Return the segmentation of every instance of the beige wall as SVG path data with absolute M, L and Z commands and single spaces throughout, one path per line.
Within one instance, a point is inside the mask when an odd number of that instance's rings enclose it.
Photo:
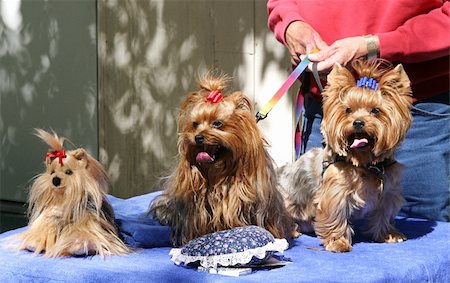
M 130 0 L 126 1 L 98 0 L 99 95 L 99 133 L 100 159 L 106 167 L 112 182 L 112 194 L 121 197 L 128 197 L 159 189 L 158 179 L 168 174 L 176 164 L 176 123 L 177 107 L 189 92 L 196 89 L 196 77 L 211 68 L 219 68 L 234 77 L 233 89 L 241 90 L 254 101 L 257 109 L 263 106 L 279 88 L 290 72 L 291 67 L 284 47 L 275 40 L 266 23 L 266 1 L 260 0 L 165 0 Z M 272 146 L 270 150 L 278 166 L 292 160 L 292 107 L 295 97 L 292 92 L 278 103 L 267 119 L 258 124 Z
M 61 135 L 68 137 L 75 145 L 85 147 L 92 155 L 97 156 L 98 147 L 97 134 L 97 88 L 96 16 L 95 1 L 73 0 L 69 1 L 51 0 L 27 0 L 17 1 L 1 0 L 0 5 L 0 201 L 24 202 L 27 197 L 28 187 L 32 178 L 44 170 L 44 157 L 48 147 L 32 134 L 34 128 L 52 129 Z
M 34 176 L 44 171 L 44 156 L 49 147 L 32 134 L 34 128 L 52 129 L 71 140 L 75 146 L 85 147 L 93 156 L 98 157 L 97 66 L 96 15 L 96 0 L 0 0 L 0 232 L 21 226 L 26 224 L 24 203 L 27 199 L 28 189 Z M 72 149 L 71 145 L 67 144 L 68 149 Z

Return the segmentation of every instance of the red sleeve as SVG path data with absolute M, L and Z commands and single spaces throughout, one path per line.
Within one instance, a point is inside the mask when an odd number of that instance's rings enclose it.
M 407 63 L 419 62 L 449 55 L 450 41 L 450 2 L 446 1 L 442 7 L 432 10 L 429 13 L 416 16 L 408 20 L 404 24 L 393 31 L 384 33 L 377 34 L 380 42 L 380 57 L 392 61 L 399 61 Z
M 267 4 L 268 20 L 268 25 L 274 34 L 278 41 L 279 41 L 285 45 L 287 45 L 285 38 L 285 32 L 289 24 L 295 21 L 299 20 L 303 21 L 303 19 L 298 12 L 297 1 L 295 0 L 269 0 Z

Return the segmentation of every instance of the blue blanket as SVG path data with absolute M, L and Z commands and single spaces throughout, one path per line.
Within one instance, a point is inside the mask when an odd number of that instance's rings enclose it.
M 284 257 L 292 262 L 281 268 L 258 270 L 238 278 L 200 272 L 194 269 L 176 266 L 169 257 L 170 229 L 161 225 L 147 215 L 149 203 L 159 193 L 153 193 L 124 200 L 108 197 L 116 212 L 116 216 L 124 239 L 136 249 L 134 253 L 126 256 L 114 256 L 103 259 L 97 256 L 50 259 L 25 251 L 16 251 L 0 248 L 0 282 L 174 282 L 386 282 L 450 282 L 449 268 L 450 264 L 449 247 L 450 223 L 436 222 L 414 219 L 397 219 L 397 227 L 409 238 L 406 242 L 394 244 L 373 243 L 361 237 L 357 237 L 353 252 L 338 254 L 323 251 L 320 241 L 316 237 L 304 235 L 294 240 L 291 248 L 284 252 Z M 0 234 L 0 239 L 19 233 L 26 227 Z

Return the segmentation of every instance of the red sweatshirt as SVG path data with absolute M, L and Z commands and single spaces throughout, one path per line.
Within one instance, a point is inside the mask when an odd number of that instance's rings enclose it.
M 342 38 L 370 34 L 379 36 L 380 46 L 380 57 L 395 63 L 402 63 L 412 82 L 413 96 L 418 100 L 428 98 L 449 90 L 450 36 L 450 2 L 437 0 L 277 0 L 269 0 L 267 5 L 268 11 L 268 24 L 278 40 L 285 45 L 285 31 L 290 23 L 297 20 L 307 22 L 319 33 L 324 41 L 330 45 L 335 41 Z

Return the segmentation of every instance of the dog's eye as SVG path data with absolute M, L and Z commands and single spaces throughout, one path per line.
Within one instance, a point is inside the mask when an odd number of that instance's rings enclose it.
M 65 172 L 66 175 L 72 175 L 73 173 L 73 171 L 69 169 L 68 168 Z
M 198 127 L 198 123 L 197 122 L 193 122 L 192 124 L 193 128 L 197 128 Z
M 379 114 L 380 110 L 377 108 L 373 108 L 371 111 L 371 113 L 377 115 L 375 114 Z
M 217 120 L 212 123 L 213 128 L 216 128 L 217 129 L 222 127 L 223 125 L 223 123 L 221 121 Z
M 348 114 L 352 113 L 352 112 L 351 108 L 347 107 L 346 110 L 347 115 Z

